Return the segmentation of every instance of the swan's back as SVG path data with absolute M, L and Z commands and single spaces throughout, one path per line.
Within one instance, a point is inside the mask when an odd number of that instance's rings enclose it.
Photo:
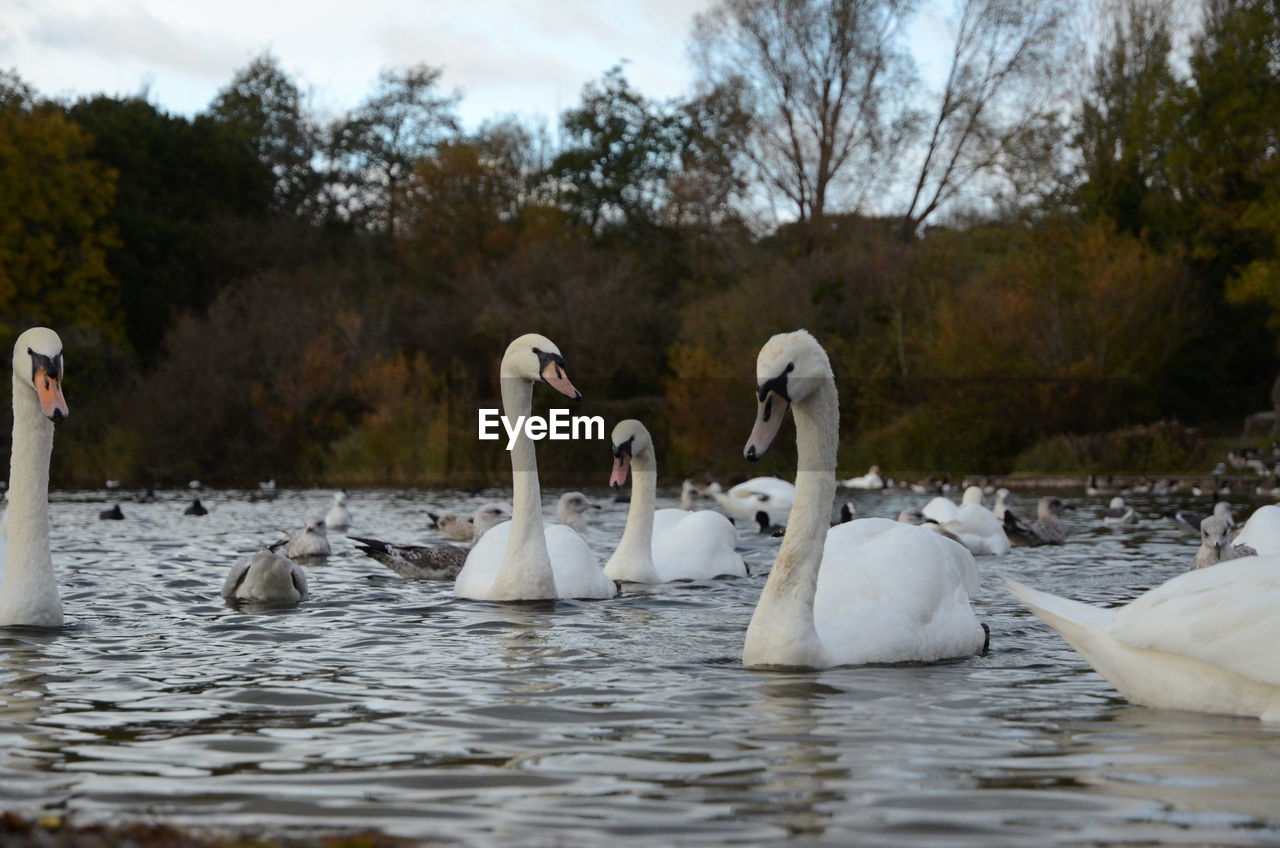
M 664 581 L 681 579 L 704 580 L 723 575 L 746 576 L 745 563 L 735 550 L 737 535 L 731 523 L 721 513 L 706 511 L 692 512 L 676 509 L 655 510 L 652 544 L 652 557 L 660 578 Z
M 731 487 L 728 491 L 729 496 L 745 498 L 753 495 L 763 495 L 771 502 L 780 507 L 789 507 L 794 503 L 795 495 L 795 488 L 794 484 L 776 477 L 757 477 Z
M 557 595 L 561 598 L 596 599 L 611 598 L 617 594 L 617 588 L 613 581 L 605 575 L 595 556 L 580 533 L 565 525 L 546 525 L 545 532 L 547 547 L 555 577 Z
M 943 525 L 960 519 L 960 511 L 956 504 L 944 496 L 936 496 L 921 510 L 925 516 Z
M 962 546 L 924 528 L 879 518 L 866 518 L 834 526 L 827 534 L 814 605 L 815 627 L 834 664 L 925 661 L 974 655 L 980 651 L 986 637 L 970 606 L 970 596 L 977 591 L 980 580 L 974 557 Z
M 1004 531 L 1002 524 L 995 516 L 993 512 L 980 504 L 970 503 L 961 505 L 957 511 L 957 519 L 953 522 L 944 523 L 946 528 L 960 539 L 961 543 L 973 553 L 978 555 L 987 554 L 1002 555 L 1011 551 L 1011 545 Z
M 1280 506 L 1267 504 L 1260 507 L 1253 513 L 1233 541 L 1236 546 L 1247 545 L 1257 551 L 1259 555 L 1280 554 Z
M 511 531 L 511 521 L 505 521 L 493 527 L 475 543 L 468 554 L 465 562 L 455 581 L 455 594 L 461 597 L 474 598 L 483 598 L 487 596 L 497 579 Z

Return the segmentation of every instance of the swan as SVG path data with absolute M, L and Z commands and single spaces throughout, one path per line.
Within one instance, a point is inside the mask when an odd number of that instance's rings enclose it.
M 1272 505 L 1262 505 L 1252 514 L 1232 541 L 1236 546 L 1247 545 L 1262 555 L 1280 554 L 1280 506 Z
M 287 558 L 300 558 L 328 556 L 331 552 L 331 547 L 327 537 L 325 516 L 315 516 L 309 520 L 302 530 L 290 535 L 288 539 L 273 543 L 269 549 L 274 552 L 280 549 Z
M 876 662 L 929 661 L 974 655 L 984 649 L 987 629 L 977 621 L 968 601 L 980 584 L 976 563 L 966 548 L 917 527 L 879 518 L 860 519 L 828 528 L 834 497 L 839 424 L 838 397 L 827 353 L 807 331 L 776 335 L 761 348 L 757 363 L 759 414 L 743 454 L 751 461 L 764 454 L 776 437 L 789 406 L 794 412 L 798 457 L 796 496 L 786 533 L 747 630 L 743 654 L 743 665 L 817 668 Z
M 1108 508 L 1103 517 L 1103 523 L 1109 525 L 1116 525 L 1136 523 L 1137 519 L 1135 510 L 1132 506 L 1126 505 L 1124 498 L 1120 496 L 1116 496 L 1110 499 Z
M 478 600 L 505 601 L 570 598 L 608 598 L 617 595 L 616 584 L 605 576 L 582 536 L 564 525 L 545 526 L 542 516 L 535 450 L 525 428 L 521 427 L 510 452 L 513 477 L 513 518 L 487 532 L 471 550 L 453 588 L 456 596 Z M 565 373 L 565 362 L 557 347 L 544 336 L 529 333 L 512 341 L 504 355 L 500 370 L 503 411 L 509 422 L 530 414 L 534 382 L 544 382 L 574 401 L 582 398 Z
M 872 465 L 866 474 L 858 477 L 854 477 L 839 481 L 839 484 L 847 488 L 864 489 L 881 489 L 885 487 L 883 478 L 879 475 L 879 469 L 878 465 Z
M 302 568 L 290 560 L 269 550 L 263 550 L 233 565 L 221 591 L 223 598 L 265 603 L 286 603 L 295 604 L 308 597 L 307 578 Z
M 1011 551 L 1011 544 L 1003 529 L 1001 521 L 982 504 L 983 492 L 979 486 L 969 486 L 964 492 L 959 508 L 945 497 L 939 496 L 930 501 L 922 511 L 925 517 L 935 521 L 948 531 L 975 555 L 1002 555 Z
M 620 543 L 604 569 L 605 575 L 615 580 L 639 583 L 656 583 L 682 579 L 704 580 L 723 575 L 746 576 L 746 566 L 735 550 L 737 535 L 732 523 L 719 512 L 675 509 L 655 510 L 656 478 L 656 454 L 650 434 L 642 423 L 633 418 L 618 422 L 610 436 L 615 459 L 609 485 L 616 488 L 625 484 L 629 469 L 633 476 L 632 493 L 626 526 Z
M 1225 517 L 1217 516 L 1208 516 L 1201 524 L 1201 536 L 1202 542 L 1193 562 L 1193 569 L 1198 569 L 1246 556 L 1256 556 L 1258 552 L 1247 545 L 1235 545 L 1232 540 L 1232 528 Z
M 334 500 L 324 517 L 325 528 L 341 532 L 349 528 L 352 522 L 352 516 L 346 505 L 346 494 L 343 490 L 334 494 Z
M 394 544 L 374 539 L 351 536 L 352 540 L 357 543 L 358 549 L 402 577 L 413 580 L 454 580 L 464 564 L 470 548 L 444 543 L 423 546 Z M 481 537 L 493 526 L 510 519 L 510 510 L 501 504 L 491 503 L 480 507 L 468 523 L 476 540 Z
M 557 518 L 560 523 L 585 536 L 588 528 L 585 516 L 588 509 L 602 510 L 604 506 L 591 502 L 582 492 L 565 492 L 559 499 L 557 505 Z
M 752 522 L 756 521 L 756 513 L 762 511 L 767 513 L 771 523 L 786 524 L 795 498 L 795 485 L 775 477 L 756 477 L 734 486 L 725 493 L 717 482 L 709 485 L 707 492 L 731 519 Z
M 1008 489 L 1001 487 L 995 493 L 995 500 L 992 508 L 992 512 L 995 517 L 1003 523 L 1005 519 L 1005 514 L 1008 509 L 1008 501 L 1011 494 Z
M 1119 608 L 1101 608 L 1055 596 L 1004 578 L 1011 591 L 1029 610 L 1059 633 L 1092 667 L 1133 703 L 1151 707 L 1258 717 L 1268 721 L 1280 721 L 1280 653 L 1274 649 L 1280 641 L 1280 616 L 1273 614 L 1280 601 L 1280 556 L 1244 557 L 1179 575 Z
M 67 418 L 69 410 L 61 389 L 64 370 L 61 339 L 54 331 L 41 327 L 26 330 L 16 339 L 12 361 L 13 429 L 5 536 L 0 538 L 0 626 L 21 625 L 58 628 L 64 622 L 49 541 L 48 479 L 55 424 Z

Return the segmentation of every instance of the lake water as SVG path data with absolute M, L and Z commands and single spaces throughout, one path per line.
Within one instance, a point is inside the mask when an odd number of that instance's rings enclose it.
M 974 605 L 992 630 L 988 656 L 933 666 L 844 668 L 812 673 L 748 672 L 739 665 L 743 633 L 779 541 L 740 531 L 751 578 L 659 586 L 609 601 L 503 605 L 456 600 L 449 584 L 406 582 L 362 555 L 340 534 L 326 563 L 307 566 L 313 598 L 295 609 L 255 612 L 227 607 L 218 591 L 234 560 L 329 504 L 327 491 L 282 492 L 274 501 L 254 502 L 250 492 L 204 492 L 208 517 L 183 517 L 187 493 L 163 493 L 156 504 L 124 504 L 125 521 L 97 520 L 116 492 L 54 493 L 53 544 L 69 626 L 61 633 L 0 629 L 0 809 L 73 811 L 79 821 L 157 819 L 185 825 L 284 832 L 372 827 L 403 836 L 476 844 L 755 844 L 778 841 L 870 845 L 1276 844 L 1280 837 L 1280 729 L 1249 720 L 1132 707 L 1058 638 L 1015 603 L 996 576 L 1001 572 L 1054 592 L 1101 604 L 1121 602 L 1189 568 L 1197 542 L 1159 514 L 1201 500 L 1133 498 L 1143 522 L 1116 530 L 1101 527 L 1104 500 L 1083 498 L 1067 518 L 1069 544 L 978 559 L 985 578 Z M 475 494 L 362 489 L 349 495 L 357 535 L 426 542 L 425 510 L 467 510 L 507 492 Z M 601 489 L 589 539 L 604 561 L 621 534 L 627 508 Z M 921 495 L 861 493 L 853 497 L 861 515 L 894 516 Z M 1019 514 L 1033 514 L 1032 495 L 1014 495 Z

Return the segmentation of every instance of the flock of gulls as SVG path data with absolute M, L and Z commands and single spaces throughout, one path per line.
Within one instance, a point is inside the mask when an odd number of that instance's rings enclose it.
M 1016 545 L 1058 545 L 1067 540 L 1057 516 L 1072 504 L 1056 496 L 1040 499 L 1034 519 L 1015 515 L 1002 489 L 988 510 L 983 487 L 967 487 L 959 505 L 942 495 L 891 518 L 855 518 L 847 505 L 833 524 L 837 488 L 883 488 L 878 470 L 837 482 L 838 399 L 828 354 L 806 330 L 775 335 L 760 350 L 756 363 L 756 418 L 743 452 L 750 461 L 769 451 L 789 411 L 794 419 L 798 454 L 795 484 L 763 476 L 729 489 L 685 481 L 679 509 L 656 509 L 657 456 L 645 424 L 632 418 L 618 423 L 611 433 L 613 487 L 632 486 L 623 537 L 603 566 L 583 533 L 585 516 L 596 505 L 580 493 L 567 493 L 558 504 L 559 523 L 544 522 L 534 444 L 522 430 L 510 450 L 514 491 L 510 502 L 484 504 L 471 516 L 431 516 L 440 535 L 462 544 L 406 545 L 351 535 L 362 551 L 408 579 L 451 580 L 457 597 L 493 602 L 614 598 L 628 584 L 747 576 L 733 522 L 757 522 L 763 532 L 780 532 L 783 538 L 744 635 L 743 664 L 749 668 L 815 669 L 871 663 L 927 663 L 975 656 L 988 650 L 990 629 L 970 605 L 981 579 L 976 557 L 1000 557 Z M 1189 570 L 1118 608 L 1100 608 L 1045 593 L 1006 578 L 1008 589 L 1130 700 L 1141 705 L 1280 719 L 1280 615 L 1280 506 L 1263 506 L 1238 529 L 1226 504 L 1209 516 L 1181 516 L 1203 541 Z M 14 433 L 0 596 L 0 626 L 61 627 L 63 615 L 49 542 L 48 477 L 54 426 L 66 417 L 61 340 L 51 329 L 33 328 L 18 337 L 13 356 Z M 341 492 L 325 516 L 232 566 L 221 591 L 231 600 L 297 604 L 308 597 L 306 573 L 297 561 L 329 553 L 328 530 L 347 530 L 353 521 Z M 571 399 L 580 399 L 558 347 L 543 335 L 526 334 L 510 343 L 501 362 L 502 412 L 511 420 L 531 414 L 532 393 L 540 383 Z M 1101 521 L 1118 524 L 1136 521 L 1135 512 L 1117 496 Z M 698 499 L 710 499 L 718 509 L 695 509 Z

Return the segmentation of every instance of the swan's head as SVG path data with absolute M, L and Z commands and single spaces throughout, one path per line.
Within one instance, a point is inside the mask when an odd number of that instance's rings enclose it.
M 762 348 L 757 359 L 757 378 L 756 389 L 759 405 L 756 423 L 743 454 L 749 460 L 757 459 L 766 453 L 779 431 L 787 410 L 793 404 L 801 404 L 824 383 L 832 379 L 830 361 L 824 349 L 811 334 L 803 329 L 794 332 L 775 335 Z
M 974 504 L 981 505 L 983 501 L 983 492 L 981 488 L 977 486 L 970 486 L 964 490 L 962 498 L 962 504 Z
M 38 396 L 43 414 L 51 421 L 58 422 L 66 418 L 69 412 L 61 387 L 64 370 L 62 343 L 56 332 L 45 327 L 36 327 L 23 332 L 15 343 L 13 359 L 13 373 L 20 382 L 31 386 Z
M 578 400 L 583 396 L 572 384 L 567 376 L 565 362 L 557 346 L 544 336 L 537 334 L 526 334 L 511 342 L 503 358 L 501 372 L 502 376 L 523 379 L 529 382 L 544 382 L 571 399 Z
M 653 447 L 650 434 L 642 423 L 634 419 L 627 419 L 618 423 L 612 431 L 611 437 L 614 459 L 614 463 L 609 483 L 613 488 L 618 488 L 625 484 L 632 457 L 647 450 L 651 451 Z M 693 485 L 691 481 L 685 480 L 685 490 L 693 491 Z

